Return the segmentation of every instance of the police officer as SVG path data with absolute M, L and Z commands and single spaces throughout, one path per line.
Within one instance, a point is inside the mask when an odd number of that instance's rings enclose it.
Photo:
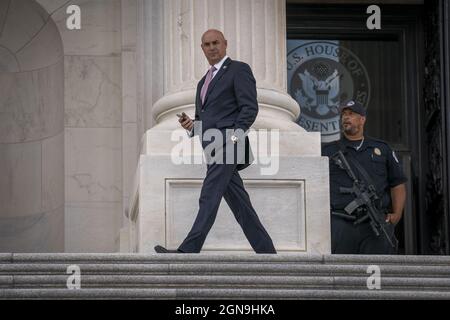
M 332 254 L 392 254 L 397 252 L 389 243 L 387 238 L 381 233 L 378 237 L 370 225 L 369 220 L 359 224 L 355 224 L 353 219 L 348 219 L 349 213 L 343 209 L 356 198 L 353 194 L 342 193 L 340 187 L 348 188 L 353 186 L 353 181 L 345 170 L 341 169 L 332 158 L 340 149 L 347 158 L 352 157 L 349 163 L 358 179 L 364 181 L 364 174 L 351 162 L 355 160 L 366 173 L 365 178 L 371 178 L 369 182 L 375 186 L 379 200 L 377 206 L 381 211 L 387 213 L 381 220 L 385 225 L 386 230 L 393 236 L 395 226 L 401 218 L 406 198 L 406 191 L 405 184 L 407 180 L 401 169 L 401 165 L 394 151 L 383 141 L 364 136 L 364 127 L 366 120 L 366 110 L 359 102 L 351 101 L 340 107 L 342 135 L 340 140 L 324 145 L 322 151 L 323 155 L 329 157 L 330 178 Z M 357 216 L 368 215 L 363 205 L 353 215 Z

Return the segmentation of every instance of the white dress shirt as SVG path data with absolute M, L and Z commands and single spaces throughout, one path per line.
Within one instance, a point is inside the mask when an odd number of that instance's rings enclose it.
M 213 73 L 213 75 L 212 80 L 215 76 L 219 71 L 224 63 L 228 58 L 228 57 L 226 54 L 225 56 L 221 61 L 214 65 L 214 66 L 216 69 Z
M 214 78 L 221 68 L 224 63 L 229 57 L 226 54 L 225 56 L 221 61 L 214 65 L 214 66 L 216 69 L 213 73 L 213 74 L 211 81 Z M 194 129 L 193 129 L 190 131 L 186 130 L 188 135 L 189 136 L 191 137 Z M 211 69 L 211 66 L 210 67 Z

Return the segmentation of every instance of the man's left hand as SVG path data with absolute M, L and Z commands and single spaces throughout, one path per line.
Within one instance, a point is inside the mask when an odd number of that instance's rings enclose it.
M 395 225 L 397 225 L 400 220 L 402 216 L 402 214 L 392 213 L 388 214 L 387 214 L 386 218 L 386 222 Z

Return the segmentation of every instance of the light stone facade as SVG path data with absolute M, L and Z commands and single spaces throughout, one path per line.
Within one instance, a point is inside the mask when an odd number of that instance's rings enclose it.
M 59 252 L 64 250 L 64 72 L 63 47 L 57 27 L 47 11 L 34 2 L 21 0 L 13 2 L 3 1 L 0 5 L 0 49 L 0 229 L 0 252 Z
M 0 171 L 9 178 L 0 180 L 0 243 L 5 244 L 0 251 L 59 252 L 108 252 L 137 250 L 148 253 L 155 242 L 169 236 L 171 247 L 185 234 L 196 211 L 200 183 L 205 171 L 203 165 L 171 166 L 170 155 L 174 144 L 169 137 L 177 127 L 175 113 L 185 111 L 192 116 L 195 86 L 206 70 L 207 65 L 200 48 L 200 37 L 205 30 L 212 27 L 224 30 L 229 42 L 229 57 L 250 63 L 256 77 L 260 110 L 254 129 L 280 129 L 280 170 L 277 176 L 262 179 L 258 165 L 251 166 L 243 175 L 256 208 L 284 251 L 329 252 L 329 237 L 327 161 L 320 156 L 320 138 L 318 134 L 308 134 L 293 122 L 301 110 L 286 92 L 286 51 L 285 0 L 58 0 L 14 0 L 0 2 L 0 147 Z M 226 206 L 221 208 L 218 219 L 205 250 L 249 250 Z M 81 7 L 81 30 L 69 30 L 66 25 L 68 4 Z M 279 207 L 285 226 L 277 225 L 280 219 L 265 213 L 274 211 L 278 204 L 298 204 L 298 209 Z M 236 241 L 224 242 L 218 247 L 229 224 Z M 172 204 L 187 198 L 191 200 L 185 206 L 186 216 Z M 165 214 L 178 223 L 167 228 Z M 141 210 L 131 222 L 126 213 L 133 217 L 140 205 Z M 272 192 L 274 201 L 266 202 Z M 180 185 L 178 179 L 190 181 Z M 160 210 L 167 205 L 169 211 Z

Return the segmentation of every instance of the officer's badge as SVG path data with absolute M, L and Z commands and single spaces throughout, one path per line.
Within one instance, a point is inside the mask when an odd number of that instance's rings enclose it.
M 381 154 L 382 154 L 380 149 L 379 148 L 375 148 L 374 151 L 374 152 L 377 156 L 381 156 Z

